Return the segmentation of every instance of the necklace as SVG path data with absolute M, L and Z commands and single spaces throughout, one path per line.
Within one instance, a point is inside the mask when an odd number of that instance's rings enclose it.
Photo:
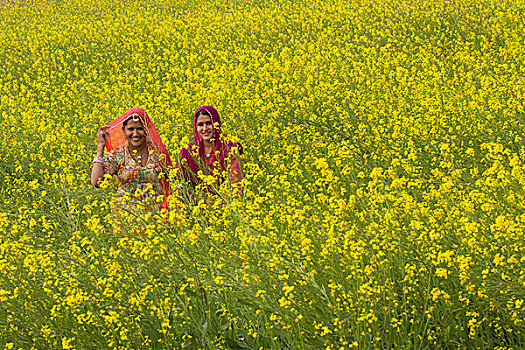
M 135 153 L 137 160 L 137 164 L 141 165 L 142 167 L 142 157 L 147 150 L 148 148 L 149 147 L 145 147 L 140 153 L 136 152 Z M 132 152 L 132 158 L 134 155 L 132 150 Z

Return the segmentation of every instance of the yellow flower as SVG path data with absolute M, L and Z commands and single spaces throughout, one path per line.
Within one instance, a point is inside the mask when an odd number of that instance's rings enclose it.
M 71 344 L 75 339 L 74 337 L 70 338 L 63 337 L 62 340 L 62 349 L 72 349 L 75 347 Z

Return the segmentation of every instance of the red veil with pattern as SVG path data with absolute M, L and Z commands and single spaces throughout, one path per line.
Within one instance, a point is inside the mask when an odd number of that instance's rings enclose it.
M 127 142 L 123 129 L 123 123 L 131 117 L 138 117 L 145 128 L 147 140 L 151 142 L 161 161 L 167 173 L 171 167 L 172 169 L 172 162 L 170 156 L 157 131 L 153 123 L 144 109 L 138 108 L 133 108 L 128 110 L 123 114 L 108 124 L 108 126 L 105 130 L 109 136 L 106 143 L 106 149 L 109 152 L 123 145 Z M 169 195 L 169 186 L 166 173 L 160 180 L 161 185 L 165 196 Z

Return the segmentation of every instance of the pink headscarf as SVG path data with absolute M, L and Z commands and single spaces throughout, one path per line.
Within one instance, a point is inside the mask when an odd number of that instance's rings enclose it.
M 214 131 L 213 131 L 214 147 L 213 152 L 211 152 L 209 161 L 211 173 L 215 175 L 219 179 L 219 172 L 225 171 L 225 161 L 227 158 L 232 147 L 237 147 L 240 156 L 243 152 L 242 146 L 239 142 L 235 143 L 226 139 L 222 133 L 221 127 L 222 125 L 218 111 L 214 107 L 207 105 L 198 108 L 194 114 L 193 119 L 193 142 L 188 144 L 188 148 L 181 151 L 181 159 L 185 157 L 191 170 L 195 175 L 199 170 L 199 166 L 191 159 L 190 152 L 198 152 L 200 159 L 204 161 L 207 157 L 205 151 L 204 142 L 202 138 L 198 136 L 196 123 L 200 111 L 205 110 L 210 114 L 213 123 Z M 220 166 L 220 169 L 216 169 L 216 160 Z M 196 182 L 192 178 L 192 183 Z M 193 178 L 193 176 L 188 177 Z
M 145 128 L 147 140 L 151 142 L 155 151 L 159 157 L 163 167 L 164 167 L 167 172 L 172 166 L 172 162 L 168 152 L 160 137 L 160 136 L 148 115 L 142 108 L 134 108 L 128 110 L 123 114 L 108 124 L 108 126 L 105 131 L 109 134 L 106 144 L 106 148 L 108 152 L 124 145 L 127 141 L 126 137 L 123 130 L 123 123 L 127 120 L 133 117 L 138 117 Z M 167 175 L 159 179 L 165 195 L 169 195 L 169 187 Z

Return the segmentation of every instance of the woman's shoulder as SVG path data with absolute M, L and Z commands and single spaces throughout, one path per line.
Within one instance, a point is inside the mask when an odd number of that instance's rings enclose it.
M 128 151 L 127 143 L 123 145 L 118 147 L 112 151 L 116 156 L 120 158 L 124 158 L 126 153 L 128 152 L 127 149 Z
M 228 140 L 227 142 L 228 150 L 235 152 L 233 153 L 237 153 L 240 155 L 241 155 L 245 152 L 244 151 L 242 144 L 238 141 L 233 142 L 235 141 Z
M 198 147 L 197 145 L 193 143 L 190 143 L 186 146 L 188 147 L 183 147 L 180 152 L 180 156 L 183 157 L 188 157 L 193 153 L 198 153 Z
M 105 158 L 108 160 L 112 160 L 116 161 L 123 160 L 125 157 L 126 149 L 126 145 L 122 145 L 122 146 L 117 147 L 106 153 Z

